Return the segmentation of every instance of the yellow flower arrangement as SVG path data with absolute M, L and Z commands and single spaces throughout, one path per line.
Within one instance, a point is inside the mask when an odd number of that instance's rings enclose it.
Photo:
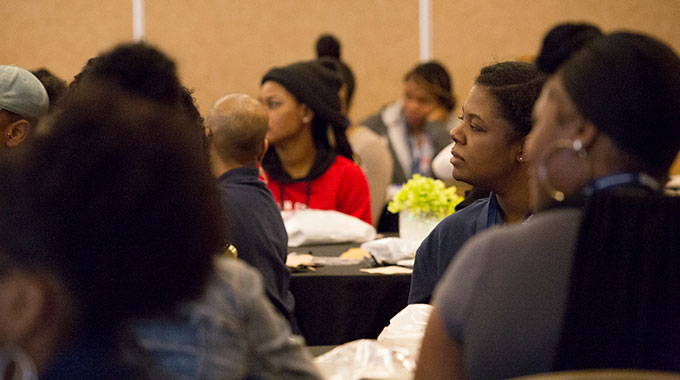
M 455 206 L 464 199 L 457 194 L 455 186 L 446 188 L 445 184 L 440 180 L 435 179 L 415 174 L 394 196 L 388 205 L 388 211 L 395 213 L 406 209 L 410 214 L 420 215 L 432 215 L 440 219 L 452 214 L 455 210 Z

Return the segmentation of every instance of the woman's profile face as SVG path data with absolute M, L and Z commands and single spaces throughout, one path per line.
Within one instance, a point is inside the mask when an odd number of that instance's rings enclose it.
M 493 190 L 499 189 L 507 183 L 509 175 L 517 169 L 518 162 L 517 158 L 521 151 L 522 139 L 513 139 L 512 128 L 510 123 L 498 116 L 496 99 L 484 87 L 475 85 L 470 91 L 462 108 L 462 114 L 460 123 L 450 131 L 450 135 L 455 144 L 452 149 L 453 176 L 456 180 L 463 181 L 475 186 Z
M 583 162 L 579 162 L 578 156 L 568 147 L 583 124 L 581 117 L 566 91 L 559 75 L 554 75 L 545 85 L 533 109 L 534 124 L 531 132 L 527 138 L 525 149 L 529 165 L 530 178 L 529 182 L 531 206 L 533 210 L 540 210 L 550 201 L 550 197 L 545 187 L 539 182 L 538 169 L 540 165 L 544 165 L 550 179 L 551 187 L 569 192 L 575 183 L 580 185 L 582 181 L 583 170 Z
M 305 127 L 303 120 L 307 108 L 301 103 L 279 83 L 272 81 L 267 81 L 260 87 L 260 98 L 267 111 L 268 117 L 268 129 L 266 137 L 270 144 L 274 145 L 298 135 Z
M 437 100 L 435 96 L 429 92 L 422 86 L 412 79 L 408 79 L 404 83 L 403 111 L 408 125 L 412 127 L 421 127 L 426 123 L 428 115 L 437 107 Z

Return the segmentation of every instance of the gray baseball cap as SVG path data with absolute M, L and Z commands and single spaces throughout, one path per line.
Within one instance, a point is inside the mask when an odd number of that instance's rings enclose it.
M 17 114 L 26 117 L 38 119 L 47 113 L 49 105 L 49 101 L 47 93 L 41 82 L 32 74 L 28 71 L 15 66 L 0 65 L 0 108 Z

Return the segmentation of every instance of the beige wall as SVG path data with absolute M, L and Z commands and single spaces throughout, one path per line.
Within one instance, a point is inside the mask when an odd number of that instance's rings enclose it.
M 332 32 L 340 38 L 344 46 L 343 56 L 352 67 L 358 79 L 358 90 L 355 96 L 355 115 L 362 115 L 390 100 L 398 92 L 399 78 L 418 57 L 418 3 L 412 0 L 354 0 L 332 1 L 306 0 L 259 0 L 237 1 L 205 0 L 194 2 L 178 0 L 147 0 L 147 38 L 172 54 L 178 61 L 182 77 L 189 87 L 195 87 L 197 98 L 203 111 L 221 96 L 231 92 L 243 92 L 257 96 L 261 77 L 271 67 L 313 58 L 316 37 L 323 32 Z
M 0 4 L 0 22 L 2 33 L 0 40 L 0 64 L 13 64 L 30 70 L 45 66 L 64 79 L 70 81 L 89 58 L 119 42 L 132 39 L 132 13 L 130 0 L 3 0 Z
M 481 67 L 494 62 L 536 54 L 545 33 L 557 23 L 565 21 L 585 21 L 597 24 L 606 31 L 622 29 L 632 29 L 652 34 L 672 45 L 676 51 L 680 51 L 680 0 L 581 0 L 575 1 L 553 0 L 487 0 L 481 1 L 469 0 L 459 1 L 433 0 L 434 36 L 434 56 L 450 68 L 455 78 L 455 88 L 459 103 L 463 101 Z
M 216 99 L 229 92 L 244 92 L 256 96 L 261 77 L 268 68 L 312 57 L 315 39 L 322 31 L 337 34 L 343 44 L 343 57 L 353 68 L 357 77 L 357 89 L 352 117 L 361 119 L 400 95 L 402 75 L 418 61 L 418 0 L 199 0 L 146 0 L 147 41 L 159 46 L 177 60 L 182 78 L 188 87 L 194 88 L 201 109 L 204 113 Z M 463 100 L 480 68 L 493 61 L 535 54 L 545 31 L 558 21 L 583 20 L 594 22 L 606 29 L 631 28 L 655 34 L 680 51 L 680 0 L 433 0 L 433 54 L 451 70 L 459 103 Z M 3 24 L 3 37 L 0 41 L 0 64 L 13 63 L 30 69 L 45 65 L 69 81 L 77 73 L 88 58 L 118 42 L 132 38 L 131 0 L 6 0 L 0 3 L 0 18 Z

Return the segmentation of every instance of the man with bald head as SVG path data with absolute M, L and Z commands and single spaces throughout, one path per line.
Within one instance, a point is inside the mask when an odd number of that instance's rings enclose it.
M 237 250 L 238 257 L 258 269 L 261 273 L 265 283 L 267 295 L 273 304 L 290 322 L 294 331 L 298 333 L 294 318 L 294 298 L 289 290 L 290 272 L 285 264 L 287 253 L 287 234 L 279 210 L 271 193 L 259 178 L 259 165 L 263 158 L 268 146 L 265 136 L 268 128 L 267 112 L 260 102 L 246 95 L 240 94 L 230 94 L 217 101 L 209 113 L 206 123 L 210 142 L 210 149 L 213 172 L 217 178 L 225 216 L 228 223 L 227 239 Z
M 230 94 L 218 100 L 210 111 L 207 121 L 207 125 L 211 142 L 211 155 L 214 173 L 218 176 L 229 170 L 240 167 L 257 167 L 262 159 L 267 148 L 267 142 L 265 138 L 268 126 L 267 114 L 260 102 L 245 94 Z
M 0 65 L 0 148 L 17 146 L 25 140 L 37 123 L 48 111 L 49 102 L 47 93 L 40 80 L 28 71 L 15 66 Z

